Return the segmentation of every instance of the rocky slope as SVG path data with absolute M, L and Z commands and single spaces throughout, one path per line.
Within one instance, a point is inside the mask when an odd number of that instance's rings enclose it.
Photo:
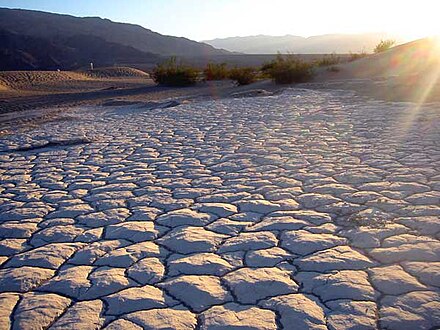
M 93 61 L 97 66 L 142 64 L 144 67 L 162 60 L 161 56 L 166 57 L 172 55 L 189 57 L 227 54 L 228 52 L 216 49 L 209 45 L 193 41 L 188 39 L 162 35 L 137 25 L 113 22 L 109 20 L 95 17 L 80 18 L 72 16 L 25 10 L 0 8 L 0 70 L 32 70 L 75 69 L 86 66 Z

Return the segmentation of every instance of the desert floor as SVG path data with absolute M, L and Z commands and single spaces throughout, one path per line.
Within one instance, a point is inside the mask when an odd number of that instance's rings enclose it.
M 173 100 L 181 103 L 205 100 L 213 100 L 232 97 L 254 96 L 261 94 L 265 95 L 282 91 L 284 87 L 277 86 L 268 80 L 257 82 L 251 85 L 238 87 L 230 81 L 201 82 L 194 86 L 179 88 L 157 86 L 151 79 L 140 77 L 125 77 L 94 79 L 79 79 L 75 77 L 68 79 L 61 76 L 67 73 L 60 74 L 54 73 L 55 78 L 64 78 L 50 80 L 50 73 L 29 72 L 25 80 L 21 75 L 13 81 L 9 81 L 11 88 L 0 90 L 0 136 L 6 135 L 18 130 L 36 127 L 44 123 L 59 120 L 65 120 L 69 118 L 69 111 L 72 107 L 83 106 L 106 106 L 114 104 L 125 105 L 136 103 L 161 102 L 165 100 Z
M 262 80 L 247 86 L 236 86 L 230 81 L 221 81 L 201 82 L 194 86 L 183 88 L 158 87 L 152 80 L 143 76 L 136 76 L 137 70 L 128 68 L 121 68 L 133 76 L 113 77 L 88 77 L 78 73 L 70 72 L 11 72 L 4 74 L 0 73 L 0 136 L 6 135 L 19 129 L 34 128 L 44 123 L 56 120 L 66 120 L 69 116 L 66 110 L 76 106 L 105 106 L 114 104 L 127 105 L 136 103 L 161 102 L 165 100 L 172 100 L 182 103 L 229 98 L 277 94 L 292 86 L 276 85 L 269 80 Z M 425 80 L 423 75 L 415 78 L 398 78 L 394 77 L 382 78 L 358 78 L 348 70 L 336 73 L 328 72 L 325 68 L 317 71 L 314 82 L 299 84 L 295 87 L 317 90 L 340 90 L 353 91 L 370 99 L 398 102 L 429 103 L 440 102 L 440 79 L 434 83 Z
M 294 88 L 252 97 L 212 99 L 194 89 L 194 97 L 172 95 L 168 100 L 150 99 L 103 101 L 98 97 L 97 104 L 62 107 L 62 117 L 5 133 L 0 142 L 1 205 L 0 210 L 0 328 L 29 329 L 354 329 L 432 329 L 440 327 L 440 105 L 378 101 L 347 91 L 315 90 Z

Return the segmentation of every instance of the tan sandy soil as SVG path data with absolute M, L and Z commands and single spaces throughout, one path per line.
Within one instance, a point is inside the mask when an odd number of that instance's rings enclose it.
M 337 65 L 335 71 L 324 68 L 317 72 L 314 83 L 307 85 L 311 87 L 334 89 L 352 89 L 362 94 L 385 100 L 394 101 L 429 102 L 440 101 L 440 41 L 433 38 L 426 38 L 395 47 L 386 52 L 369 56 L 353 62 Z
M 147 73 L 133 68 L 117 67 L 115 68 L 105 68 L 79 72 L 57 71 L 8 71 L 0 72 L 0 97 L 45 94 L 75 92 L 79 92 L 115 88 L 121 88 L 132 87 L 137 84 L 141 86 L 145 84 L 145 80 L 148 80 L 149 76 Z
M 112 78 L 129 77 L 148 78 L 149 74 L 143 71 L 134 68 L 126 67 L 111 67 L 107 68 L 101 68 L 85 71 L 81 73 L 92 78 Z

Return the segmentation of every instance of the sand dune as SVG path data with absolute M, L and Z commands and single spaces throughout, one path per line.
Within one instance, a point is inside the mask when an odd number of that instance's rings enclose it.
M 86 80 L 90 78 L 83 74 L 74 72 L 60 71 L 59 72 L 55 71 L 5 71 L 0 73 L 0 83 L 10 89 L 26 89 L 29 87 L 37 85 L 45 84 L 49 82 L 62 82 L 74 80 Z
M 149 74 L 143 71 L 136 69 L 128 67 L 110 67 L 106 68 L 102 68 L 81 72 L 88 77 L 97 78 L 109 78 L 130 77 L 135 77 L 148 78 Z
M 2 114 L 9 113 L 17 118 L 31 117 L 33 124 L 36 117 L 52 118 L 53 113 L 59 113 L 65 105 L 79 104 L 86 105 L 115 97 L 127 95 L 137 95 L 148 92 L 155 84 L 145 72 L 135 69 L 122 67 L 100 68 L 93 71 L 74 72 L 60 71 L 8 71 L 0 72 L 0 122 L 6 121 L 6 126 L 10 126 L 10 114 L 5 118 Z M 17 114 L 25 110 L 39 110 L 28 114 Z M 50 116 L 43 109 L 50 110 Z
M 2 86 L 6 89 L 23 90 L 35 89 L 37 87 L 43 87 L 48 84 L 61 84 L 65 83 L 67 85 L 73 82 L 87 81 L 106 78 L 149 78 L 148 74 L 142 71 L 136 69 L 125 67 L 116 67 L 112 68 L 100 68 L 98 69 L 79 72 L 63 71 L 8 71 L 0 72 L 0 86 Z
M 352 89 L 361 94 L 392 101 L 409 101 L 418 103 L 440 101 L 440 43 L 434 39 L 422 39 L 393 48 L 383 53 L 377 54 L 352 62 L 338 65 L 338 72 L 330 71 L 324 68 L 319 71 L 312 86 L 317 86 L 329 89 Z
M 339 66 L 341 70 L 339 72 L 328 74 L 328 78 L 338 79 L 347 78 L 369 78 L 380 77 L 384 78 L 408 76 L 417 76 L 422 75 L 431 70 L 435 67 L 440 65 L 440 45 L 439 41 L 433 38 L 422 39 L 395 47 L 385 52 L 369 56 L 360 60 L 344 64 Z

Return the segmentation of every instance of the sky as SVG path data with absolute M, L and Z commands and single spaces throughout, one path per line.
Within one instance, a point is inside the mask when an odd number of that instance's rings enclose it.
M 440 34 L 440 21 L 437 16 L 440 11 L 440 0 L 299 0 L 132 0 L 0 0 L 0 7 L 31 9 L 80 16 L 97 16 L 115 21 L 138 24 L 162 34 L 186 37 L 198 41 L 226 37 L 264 34 L 269 35 L 281 35 L 292 34 L 306 37 L 314 35 L 337 33 L 346 33 L 351 34 L 371 32 L 382 32 L 408 40 Z

